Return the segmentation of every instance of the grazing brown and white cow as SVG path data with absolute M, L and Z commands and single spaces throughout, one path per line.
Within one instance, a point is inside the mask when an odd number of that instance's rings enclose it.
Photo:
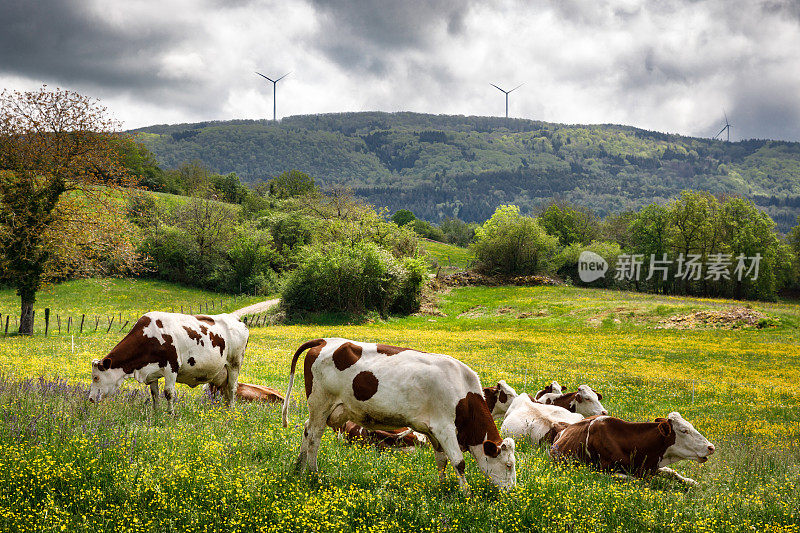
M 577 391 L 571 393 L 559 394 L 554 392 L 542 394 L 536 401 L 540 403 L 562 407 L 571 412 L 579 413 L 586 417 L 597 415 L 607 415 L 608 413 L 599 401 L 602 399 L 602 394 L 598 393 L 586 385 L 580 385 Z
M 340 338 L 324 338 L 306 342 L 297 349 L 292 360 L 288 388 L 282 414 L 284 428 L 288 425 L 288 408 L 298 357 L 308 349 L 304 362 L 305 390 L 309 408 L 309 419 L 305 422 L 304 437 L 296 466 L 316 471 L 318 451 L 326 424 L 337 427 L 350 420 L 369 429 L 386 430 L 408 427 L 426 436 L 434 449 L 437 466 L 442 480 L 448 460 L 454 465 L 462 491 L 469 492 L 465 476 L 464 450 L 472 453 L 480 469 L 499 487 L 510 490 L 516 483 L 514 439 L 501 439 L 483 395 L 483 391 L 478 375 L 463 363 L 449 356 L 378 344 L 351 341 Z
M 483 388 L 484 396 L 492 415 L 495 420 L 502 418 L 515 398 L 516 398 L 518 393 L 503 380 L 500 380 L 495 386 Z
M 548 394 L 552 394 L 559 395 L 563 394 L 562 388 L 558 382 L 554 380 L 548 385 L 541 390 L 538 391 L 532 399 L 538 401 L 543 395 Z
M 236 399 L 241 401 L 252 402 L 277 403 L 283 403 L 284 397 L 281 392 L 273 388 L 264 386 L 240 382 L 237 386 L 236 393 Z M 210 383 L 208 389 L 209 394 L 213 396 L 219 393 L 222 388 Z
M 716 448 L 677 412 L 672 412 L 665 418 L 657 418 L 655 422 L 633 423 L 606 416 L 592 417 L 568 426 L 558 434 L 551 448 L 550 455 L 555 460 L 575 459 L 595 466 L 601 469 L 639 477 L 653 475 L 664 475 L 691 484 L 697 484 L 694 480 L 682 476 L 666 466 L 677 461 L 687 459 L 704 463 Z
M 534 402 L 528 394 L 521 394 L 512 403 L 507 412 L 501 427 L 501 434 L 510 436 L 516 439 L 528 438 L 535 444 L 542 442 L 552 442 L 559 431 L 571 424 L 578 422 L 584 419 L 583 415 L 569 411 L 561 407 Z
M 116 393 L 124 380 L 131 377 L 150 386 L 154 407 L 158 398 L 158 379 L 164 377 L 164 392 L 170 413 L 174 413 L 174 398 L 176 381 L 194 387 L 202 383 L 209 383 L 222 388 L 228 406 L 232 406 L 235 397 L 234 393 L 249 334 L 247 327 L 234 315 L 227 314 L 194 316 L 174 313 L 150 312 L 141 317 L 126 336 L 101 360 L 92 361 L 92 382 L 88 398 L 93 402 Z
M 418 434 L 409 428 L 403 428 L 391 431 L 371 430 L 347 420 L 344 425 L 336 430 L 338 434 L 342 436 L 349 442 L 360 442 L 374 444 L 377 448 L 400 447 L 410 447 L 423 444 L 425 437 Z

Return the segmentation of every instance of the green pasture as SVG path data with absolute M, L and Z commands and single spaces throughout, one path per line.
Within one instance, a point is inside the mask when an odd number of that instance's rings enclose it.
M 468 249 L 453 245 L 425 239 L 420 239 L 421 247 L 430 257 L 435 259 L 440 266 L 445 267 L 452 267 L 460 269 L 464 269 L 469 268 L 474 259 L 473 255 L 469 251 Z
M 647 420 L 678 410 L 717 446 L 717 452 L 706 464 L 677 463 L 676 470 L 699 481 L 695 489 L 665 480 L 621 481 L 581 467 L 555 467 L 544 449 L 519 441 L 517 450 L 518 488 L 501 494 L 480 473 L 470 455 L 466 473 L 474 496 L 462 497 L 451 468 L 447 482 L 439 484 L 431 450 L 385 451 L 343 443 L 329 430 L 322 441 L 319 475 L 295 475 L 290 469 L 298 451 L 306 412 L 302 383 L 295 382 L 289 428 L 282 428 L 278 406 L 239 404 L 230 412 L 211 402 L 201 390 L 181 386 L 175 417 L 151 409 L 144 386 L 131 381 L 117 397 L 95 406 L 86 401 L 90 359 L 103 356 L 124 334 L 119 333 L 0 339 L 0 530 L 17 531 L 523 531 L 799 531 L 800 520 L 800 306 L 791 302 L 750 304 L 770 318 L 757 328 L 680 330 L 656 329 L 662 319 L 701 310 L 727 309 L 734 302 L 559 287 L 458 288 L 438 295 L 440 313 L 356 324 L 338 323 L 329 317 L 314 324 L 256 327 L 252 331 L 241 381 L 286 388 L 290 356 L 302 341 L 321 336 L 339 336 L 411 347 L 454 355 L 478 372 L 485 386 L 503 378 L 519 391 L 534 391 L 555 378 L 572 391 L 583 382 L 604 393 L 603 404 L 612 414 L 629 420 Z M 86 285 L 84 299 L 110 312 L 115 305 Z M 164 306 L 180 299 L 183 289 L 165 284 Z M 152 297 L 137 289 L 129 294 L 131 301 Z

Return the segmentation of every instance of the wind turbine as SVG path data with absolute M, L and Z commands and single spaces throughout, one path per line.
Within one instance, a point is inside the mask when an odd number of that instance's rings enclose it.
M 730 128 L 731 126 L 728 121 L 727 116 L 725 111 L 724 110 L 725 122 L 725 126 L 712 138 L 715 139 L 725 131 L 727 130 L 727 142 L 730 142 Z
M 503 89 L 492 83 L 489 84 L 491 85 L 499 90 L 505 94 L 506 114 L 506 118 L 508 118 L 508 95 L 515 90 L 524 85 L 524 83 L 519 85 L 513 89 L 506 91 Z
M 273 121 L 276 121 L 276 84 L 291 73 L 291 71 L 278 78 L 274 80 L 258 72 L 255 73 L 261 76 L 269 81 L 273 84 Z

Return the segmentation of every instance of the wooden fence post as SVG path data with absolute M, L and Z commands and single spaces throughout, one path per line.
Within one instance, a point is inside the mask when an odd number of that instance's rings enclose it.
M 72 319 L 71 315 L 69 318 L 68 316 L 67 327 L 67 334 L 71 333 L 70 332 L 70 330 Z
M 9 324 L 9 320 L 10 316 L 8 315 L 6 316 L 5 329 L 5 336 L 7 336 L 8 332 Z
M 58 330 L 59 334 L 61 334 L 61 324 L 60 315 L 57 314 L 57 318 Z
M 99 316 L 96 316 L 96 320 L 95 331 L 96 332 L 99 326 Z
M 124 325 L 120 328 L 120 332 L 122 332 L 127 325 L 128 325 L 129 321 L 126 321 Z
M 107 333 L 110 332 L 111 327 L 113 324 L 115 316 L 114 318 L 113 314 L 110 319 L 109 326 L 108 325 Z
M 48 334 L 49 326 L 50 312 L 50 308 L 45 308 L 45 336 L 49 335 Z
M 83 327 L 84 326 L 85 314 L 82 314 L 82 318 L 81 320 L 79 333 L 82 333 Z

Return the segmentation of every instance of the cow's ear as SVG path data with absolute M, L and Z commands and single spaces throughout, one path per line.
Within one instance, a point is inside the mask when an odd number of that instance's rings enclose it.
M 499 455 L 500 451 L 496 443 L 487 439 L 483 444 L 484 452 L 487 456 L 493 457 L 497 457 Z
M 602 400 L 603 397 L 601 393 L 595 391 L 596 394 L 598 398 L 598 400 Z
M 102 367 L 103 370 L 107 370 L 110 368 L 111 364 L 111 359 L 108 357 L 104 358 L 101 363 Z
M 575 398 L 578 403 L 582 403 L 583 401 L 583 399 L 580 393 L 579 393 L 575 395 Z
M 667 420 L 662 418 L 661 419 L 657 419 L 658 423 L 658 429 L 660 434 L 666 437 L 669 436 L 672 431 L 671 423 Z

